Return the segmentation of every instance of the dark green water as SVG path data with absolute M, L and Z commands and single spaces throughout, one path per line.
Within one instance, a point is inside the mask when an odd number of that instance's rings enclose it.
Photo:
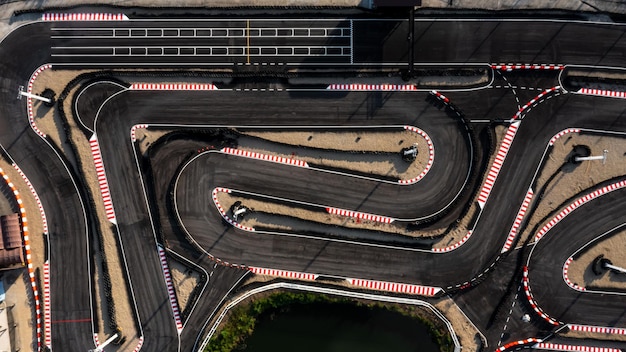
M 287 311 L 264 314 L 259 318 L 253 334 L 246 340 L 242 350 L 252 352 L 370 352 L 382 352 L 439 352 L 439 346 L 431 340 L 427 328 L 417 320 L 382 308 L 370 308 L 340 303 L 314 303 L 312 304 L 292 304 Z

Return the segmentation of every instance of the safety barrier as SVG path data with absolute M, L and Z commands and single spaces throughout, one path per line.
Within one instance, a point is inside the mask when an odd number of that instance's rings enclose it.
M 510 250 L 512 244 L 517 234 L 523 218 L 530 204 L 533 194 L 532 188 L 529 188 L 521 206 L 516 217 L 508 236 L 502 249 L 501 254 L 509 250 Z
M 352 285 L 376 290 L 394 292 L 427 296 L 433 296 L 442 290 L 440 288 L 436 287 L 390 282 L 370 280 L 360 279 L 346 279 Z
M 573 260 L 573 256 L 567 259 L 568 260 L 564 263 L 563 270 L 563 277 L 567 285 L 571 287 L 573 289 L 579 291 L 585 291 L 586 289 L 574 283 L 570 280 L 568 276 L 568 272 L 569 266 Z
M 493 163 L 487 176 L 478 198 L 478 203 L 481 208 L 483 208 L 488 198 L 505 159 L 507 155 L 513 140 L 520 125 L 520 121 L 516 121 L 511 124 L 508 129 Z
M 577 91 L 578 94 L 580 94 L 609 97 L 620 98 L 626 98 L 626 92 L 614 91 L 596 89 L 582 88 Z
M 576 128 L 570 128 L 562 131 L 553 136 L 550 140 L 549 143 L 550 146 L 553 146 L 557 139 L 569 133 L 580 133 L 581 130 Z
M 429 154 L 428 161 L 423 171 L 417 176 L 411 179 L 405 180 L 399 180 L 398 182 L 404 185 L 413 184 L 419 181 L 428 173 L 432 166 L 434 162 L 434 146 L 432 141 L 430 137 L 422 130 L 416 127 L 410 126 L 404 126 L 404 129 L 418 134 L 422 136 L 425 140 L 428 148 Z
M 200 91 L 207 91 L 218 90 L 217 86 L 210 84 L 180 84 L 144 83 L 135 83 L 130 85 L 130 90 L 177 90 Z
M 554 86 L 543 91 L 528 102 L 526 104 L 519 108 L 518 112 L 513 116 L 513 120 L 515 120 L 521 118 L 521 115 L 526 109 L 540 100 L 544 97 L 551 93 L 561 89 L 561 87 L 559 86 Z
M 166 285 L 168 290 L 168 294 L 171 308 L 173 313 L 178 333 L 180 334 L 183 328 L 178 305 L 170 271 L 168 265 L 165 251 L 162 246 L 158 245 L 158 250 L 160 258 L 160 261 L 165 280 Z
M 248 270 L 254 273 L 254 274 L 263 275 L 282 277 L 294 279 L 309 280 L 316 280 L 319 275 L 315 274 L 306 273 L 291 271 L 272 269 L 256 267 L 248 267 Z
M 520 70 L 562 70 L 566 67 L 561 64 L 492 64 L 491 67 L 492 69 L 505 71 Z
M 353 211 L 336 208 L 331 207 L 327 207 L 326 210 L 329 214 L 338 215 L 360 219 L 378 222 L 385 223 L 392 223 L 395 219 L 389 217 L 371 214 Z
M 595 347 L 591 346 L 571 345 L 560 344 L 546 343 L 542 342 L 533 346 L 534 349 L 540 349 L 557 351 L 578 352 L 622 352 L 622 350 L 615 348 Z
M 605 327 L 586 325 L 571 324 L 567 324 L 567 326 L 571 331 L 575 331 L 606 334 L 626 335 L 626 329 L 624 328 Z
M 116 225 L 116 218 L 114 209 L 107 180 L 103 162 L 97 138 L 95 134 L 89 140 L 96 170 L 98 179 L 98 182 L 101 193 L 105 208 L 106 215 L 108 220 Z
M 43 13 L 41 20 L 44 21 L 115 21 L 130 20 L 127 16 L 123 14 L 103 13 Z
M 51 308 L 50 293 L 50 274 L 49 261 L 46 261 L 43 265 L 43 300 L 44 322 L 44 329 L 45 345 L 49 348 L 47 349 L 52 349 L 51 342 L 51 313 L 50 306 Z
M 47 136 L 36 126 L 34 117 L 33 108 L 32 97 L 27 97 L 27 111 L 30 127 L 40 136 L 44 138 Z M 35 80 L 39 74 L 43 72 L 43 71 L 52 67 L 49 63 L 41 66 L 32 74 L 28 83 L 27 93 L 32 94 L 33 86 Z
M 408 85 L 386 84 L 331 84 L 325 89 L 329 90 L 348 91 L 416 91 L 417 87 L 414 85 Z
M 527 339 L 510 342 L 502 346 L 495 350 L 497 352 L 502 352 L 513 347 L 525 345 L 532 343 L 536 343 L 542 341 L 539 339 L 533 338 L 529 338 Z
M 130 131 L 132 143 L 136 141 L 136 130 L 139 129 L 143 129 L 148 128 L 148 125 L 146 124 L 138 124 L 133 126 L 132 126 Z
M 473 232 L 473 230 L 469 230 L 467 234 L 459 241 L 452 245 L 448 246 L 444 248 L 432 248 L 431 251 L 437 253 L 443 253 L 451 251 L 456 249 L 465 243 L 471 236 Z
M 212 192 L 212 198 L 215 205 L 223 218 L 230 224 L 235 227 L 243 230 L 248 231 L 255 232 L 255 228 L 244 226 L 235 221 L 225 214 L 227 213 L 220 204 L 217 196 L 218 192 L 231 193 L 231 190 L 226 188 L 220 187 L 216 187 Z
M 226 147 L 227 148 L 220 149 L 222 153 L 228 154 L 250 158 L 260 160 L 267 161 L 289 165 L 308 168 L 310 166 L 304 161 L 265 154 L 253 152 Z
M 523 286 L 526 297 L 529 303 L 535 312 L 542 318 L 547 322 L 552 325 L 559 325 L 560 323 L 546 314 L 538 307 L 533 298 L 530 290 L 528 276 L 528 267 L 524 265 L 523 270 Z

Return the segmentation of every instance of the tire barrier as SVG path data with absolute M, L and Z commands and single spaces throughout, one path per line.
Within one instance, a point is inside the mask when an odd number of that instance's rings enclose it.
M 422 130 L 416 127 L 410 126 L 404 126 L 404 129 L 418 134 L 422 136 L 426 141 L 429 152 L 429 158 L 427 163 L 424 169 L 418 176 L 411 179 L 405 180 L 398 180 L 399 184 L 406 185 L 417 183 L 419 181 L 428 173 L 432 166 L 434 162 L 434 146 L 430 137 Z
M 546 343 L 540 342 L 533 346 L 531 346 L 535 349 L 540 349 L 556 351 L 577 352 L 622 352 L 621 349 L 614 348 L 596 347 L 590 346 L 572 345 L 558 344 Z
M 560 325 L 560 323 L 546 314 L 538 307 L 533 298 L 530 290 L 528 276 L 528 267 L 524 265 L 523 270 L 523 284 L 524 292 L 528 301 L 530 305 L 537 314 L 547 322 L 552 325 L 556 326 Z
M 271 155 L 253 152 L 226 147 L 220 150 L 222 153 L 245 157 L 260 160 L 273 162 L 283 164 L 307 168 L 309 167 L 308 163 L 302 160 L 292 159 Z
M 306 273 L 291 271 L 271 269 L 256 267 L 248 267 L 248 270 L 254 274 L 263 275 L 282 277 L 294 279 L 306 280 L 310 280 L 312 281 L 316 280 L 319 275 L 315 274 Z
M 172 279 L 170 271 L 168 265 L 165 251 L 162 246 L 158 245 L 158 250 L 160 258 L 160 261 L 164 276 L 167 287 L 170 304 L 174 317 L 174 318 L 179 336 L 183 329 L 183 325 L 181 320 L 180 313 Z
M 7 185 L 11 190 L 19 207 L 19 214 L 21 222 L 24 246 L 24 248 L 26 255 L 27 267 L 30 279 L 31 286 L 35 303 L 36 323 L 37 351 L 41 351 L 42 331 L 42 325 L 41 300 L 39 294 L 39 290 L 37 286 L 37 281 L 34 267 L 31 261 L 31 251 L 30 247 L 28 223 L 25 208 L 19 192 L 2 168 L 0 168 L 0 174 L 5 181 Z
M 127 16 L 123 14 L 101 13 L 43 13 L 41 19 L 43 21 L 115 21 L 130 20 Z
M 20 175 L 28 187 L 36 202 L 42 219 L 43 227 L 43 231 L 44 235 L 48 235 L 48 228 L 46 216 L 40 199 L 37 193 L 32 185 L 29 180 L 17 164 L 13 163 L 12 165 Z
M 41 137 L 45 138 L 46 136 L 36 125 L 34 117 L 33 108 L 32 98 L 27 96 L 27 108 L 29 123 L 32 129 Z M 33 85 L 35 80 L 40 73 L 47 69 L 50 69 L 53 65 L 47 64 L 41 66 L 32 74 L 30 79 L 28 83 L 27 92 L 32 95 Z
M 135 83 L 130 86 L 129 90 L 177 90 L 200 91 L 206 91 L 219 90 L 216 86 L 212 84 L 161 84 L 139 83 Z
M 579 94 L 598 96 L 610 97 L 619 98 L 626 98 L 626 92 L 614 91 L 596 89 L 582 88 L 575 92 Z
M 132 125 L 130 133 L 132 142 L 136 142 L 136 130 L 139 129 L 143 129 L 148 128 L 148 125 L 146 124 L 138 124 L 133 126 Z
M 50 293 L 50 274 L 49 261 L 46 261 L 43 265 L 43 299 L 44 321 L 44 332 L 45 344 L 48 349 L 52 351 L 51 332 L 51 313 L 50 306 L 51 308 Z
M 478 198 L 478 203 L 481 209 L 484 207 L 505 159 L 507 155 L 513 140 L 520 125 L 520 121 L 516 121 L 510 125 L 504 138 L 494 161 L 487 176 Z
M 533 194 L 532 188 L 529 188 L 521 206 L 516 217 L 508 236 L 502 249 L 501 252 L 502 253 L 509 251 L 517 235 L 519 228 L 527 210 L 530 204 Z
M 456 249 L 465 243 L 471 236 L 473 232 L 473 230 L 469 230 L 467 234 L 458 242 L 452 245 L 448 246 L 444 248 L 432 248 L 431 251 L 437 253 L 442 253 L 449 252 Z
M 240 229 L 247 231 L 254 232 L 255 228 L 244 226 L 235 221 L 228 216 L 227 216 L 226 212 L 220 204 L 217 196 L 218 192 L 231 193 L 230 189 L 218 187 L 213 190 L 212 194 L 212 198 L 215 205 L 223 219 L 233 226 Z
M 520 70 L 562 70 L 566 67 L 561 64 L 493 64 L 489 66 L 493 69 L 505 71 Z
M 568 276 L 568 272 L 569 266 L 573 260 L 573 257 L 569 257 L 565 263 L 564 262 L 563 271 L 563 277 L 567 285 L 571 287 L 573 289 L 582 292 L 586 290 L 585 288 L 578 285 L 574 283 L 570 280 Z
M 327 207 L 326 210 L 329 214 L 337 215 L 354 218 L 372 221 L 389 224 L 393 222 L 395 219 L 389 217 L 359 212 L 330 207 Z
M 571 324 L 567 324 L 567 326 L 571 331 L 575 331 L 606 334 L 626 335 L 626 329 L 624 328 L 603 327 L 586 325 Z
M 527 339 L 510 342 L 502 346 L 495 350 L 497 352 L 502 352 L 513 347 L 525 345 L 532 343 L 537 343 L 542 341 L 539 339 L 533 338 L 529 338 Z
M 98 182 L 101 193 L 105 208 L 106 215 L 108 220 L 114 224 L 117 224 L 114 210 L 109 188 L 106 176 L 103 162 L 97 138 L 95 134 L 89 140 L 96 170 L 98 179 Z
M 379 281 L 359 279 L 346 279 L 352 285 L 376 290 L 418 295 L 431 297 L 443 290 L 437 287 L 424 286 L 418 285 L 398 283 Z
M 581 130 L 576 128 L 568 128 L 570 129 L 566 129 L 558 133 L 551 138 L 549 142 L 549 146 L 553 146 L 557 139 L 569 133 L 580 133 Z
M 554 86 L 543 91 L 528 102 L 526 104 L 519 108 L 518 112 L 513 116 L 512 120 L 520 119 L 523 112 L 529 107 L 533 104 L 534 104 L 547 95 L 556 91 L 560 90 L 562 88 L 559 86 Z
M 539 241 L 547 232 L 564 218 L 570 213 L 579 207 L 588 202 L 598 197 L 616 190 L 626 187 L 626 180 L 622 180 L 596 190 L 595 191 L 577 199 L 577 200 L 564 209 L 558 214 L 539 231 L 535 236 L 534 241 Z
M 344 91 L 416 91 L 417 89 L 416 85 L 407 85 L 385 84 L 378 84 L 374 85 L 370 84 L 331 84 L 326 87 L 327 90 Z

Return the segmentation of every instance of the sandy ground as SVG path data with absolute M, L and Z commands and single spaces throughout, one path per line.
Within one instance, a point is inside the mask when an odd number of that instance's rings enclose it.
M 139 150 L 142 155 L 145 155 L 149 147 L 157 140 L 164 135 L 171 131 L 165 130 L 160 130 L 140 129 L 136 129 L 135 136 L 138 142 Z
M 196 271 L 190 270 L 184 265 L 170 257 L 168 262 L 173 281 L 173 282 L 177 297 L 180 311 L 182 312 L 185 308 L 188 302 L 189 297 L 194 288 L 200 281 L 200 276 Z
M 554 143 L 554 148 L 539 176 L 535 191 L 536 193 L 545 185 L 548 178 L 556 172 L 565 162 L 574 145 L 586 145 L 590 147 L 592 155 L 602 155 L 603 150 L 608 150 L 606 165 L 599 161 L 585 161 L 575 167 L 565 166 L 559 175 L 555 177 L 547 187 L 544 196 L 531 217 L 519 243 L 523 243 L 528 237 L 533 235 L 532 230 L 543 218 L 554 211 L 568 199 L 601 182 L 616 177 L 626 175 L 626 137 L 590 135 L 579 135 L 573 132 L 560 138 Z M 551 218 L 545 221 L 550 222 Z
M 479 338 L 477 339 L 476 334 L 480 333 L 475 326 L 466 316 L 451 298 L 446 296 L 437 300 L 434 305 L 439 311 L 445 315 L 452 325 L 454 330 L 457 335 L 463 351 L 478 351 L 478 348 L 481 343 Z
M 611 334 L 593 333 L 587 332 L 571 331 L 566 332 L 557 334 L 560 336 L 571 338 L 588 339 L 602 340 L 613 341 L 626 341 L 626 335 Z

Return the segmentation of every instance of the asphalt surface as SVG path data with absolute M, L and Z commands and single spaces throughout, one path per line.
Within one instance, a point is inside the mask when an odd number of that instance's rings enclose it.
M 198 93 L 132 92 L 120 94 L 105 105 L 96 124 L 137 305 L 137 313 L 145 340 L 143 350 L 178 350 L 179 344 L 156 251 L 156 237 L 153 233 L 128 133 L 133 123 L 226 124 L 301 124 L 305 125 L 410 124 L 426 130 L 436 143 L 436 161 L 428 176 L 416 186 L 393 188 L 360 180 L 325 175 L 221 155 L 202 155 L 183 172 L 177 200 L 184 225 L 200 245 L 215 255 L 246 264 L 343 276 L 434 285 L 448 288 L 478 276 L 497 256 L 549 138 L 566 127 L 602 128 L 625 131 L 624 106 L 621 100 L 570 95 L 558 96 L 537 106 L 525 117 L 471 240 L 454 252 L 442 255 L 284 236 L 256 236 L 224 227 L 216 212 L 208 213 L 209 190 L 215 185 L 244 189 L 252 187 L 256 192 L 295 196 L 373 213 L 419 216 L 439 207 L 457 189 L 468 162 L 466 145 L 456 122 L 424 101 L 427 93 L 396 93 L 372 110 L 356 105 L 376 94 L 366 93 L 291 92 L 269 93 L 219 92 Z M 2 125 L 0 142 L 28 176 L 41 197 L 49 220 L 51 241 L 53 346 L 60 350 L 86 350 L 93 347 L 89 297 L 88 235 L 81 198 L 62 162 L 27 125 L 24 101 L 15 100 L 18 85 L 23 85 L 38 65 L 49 62 L 75 67 L 176 66 L 227 66 L 262 62 L 295 65 L 379 65 L 401 66 L 406 59 L 406 21 L 353 21 L 350 44 L 345 37 L 324 37 L 277 38 L 278 32 L 265 38 L 250 38 L 250 47 L 268 45 L 290 47 L 291 56 L 266 53 L 259 59 L 247 48 L 242 54 L 199 56 L 208 38 L 147 38 L 149 30 L 137 31 L 137 38 L 52 38 L 60 28 L 105 27 L 109 28 L 192 27 L 193 23 L 137 21 L 121 23 L 39 23 L 21 27 L 7 37 L 0 48 L 2 73 Z M 622 26 L 568 22 L 498 21 L 453 20 L 416 22 L 416 60 L 420 63 L 458 64 L 500 62 L 559 63 L 593 65 L 622 65 L 625 45 Z M 536 92 L 488 89 L 482 91 L 445 93 L 472 119 L 507 119 Z M 546 293 L 539 292 L 538 300 L 564 318 L 593 316 L 589 320 L 610 324 L 622 305 L 592 298 L 577 301 L 564 312 L 550 295 L 554 282 L 547 273 Z M 251 21 L 251 29 L 263 25 L 270 27 L 346 27 L 350 21 L 343 19 L 327 21 Z M 558 84 L 554 77 L 530 74 L 526 81 L 512 73 L 511 80 L 542 88 Z M 214 39 L 219 50 L 242 47 L 242 38 Z M 320 55 L 319 49 L 350 45 L 338 55 Z M 226 285 L 235 283 L 241 273 L 224 274 Z M 223 21 L 205 21 L 202 28 L 229 25 Z M 176 47 L 177 57 L 166 56 L 165 47 Z M 109 47 L 116 47 L 115 57 L 106 55 Z M 306 47 L 306 54 L 295 52 L 295 47 Z M 562 291 L 563 299 L 570 299 L 572 292 Z M 237 21 L 233 26 L 242 29 L 245 21 Z M 159 56 L 147 49 L 161 48 Z M 288 183 L 293 192 L 286 192 L 283 183 Z M 23 37 L 29 37 L 29 46 L 23 45 Z M 599 301 L 605 306 L 595 314 Z M 590 38 L 581 46 L 581 38 Z M 185 337 L 184 346 L 191 346 Z

